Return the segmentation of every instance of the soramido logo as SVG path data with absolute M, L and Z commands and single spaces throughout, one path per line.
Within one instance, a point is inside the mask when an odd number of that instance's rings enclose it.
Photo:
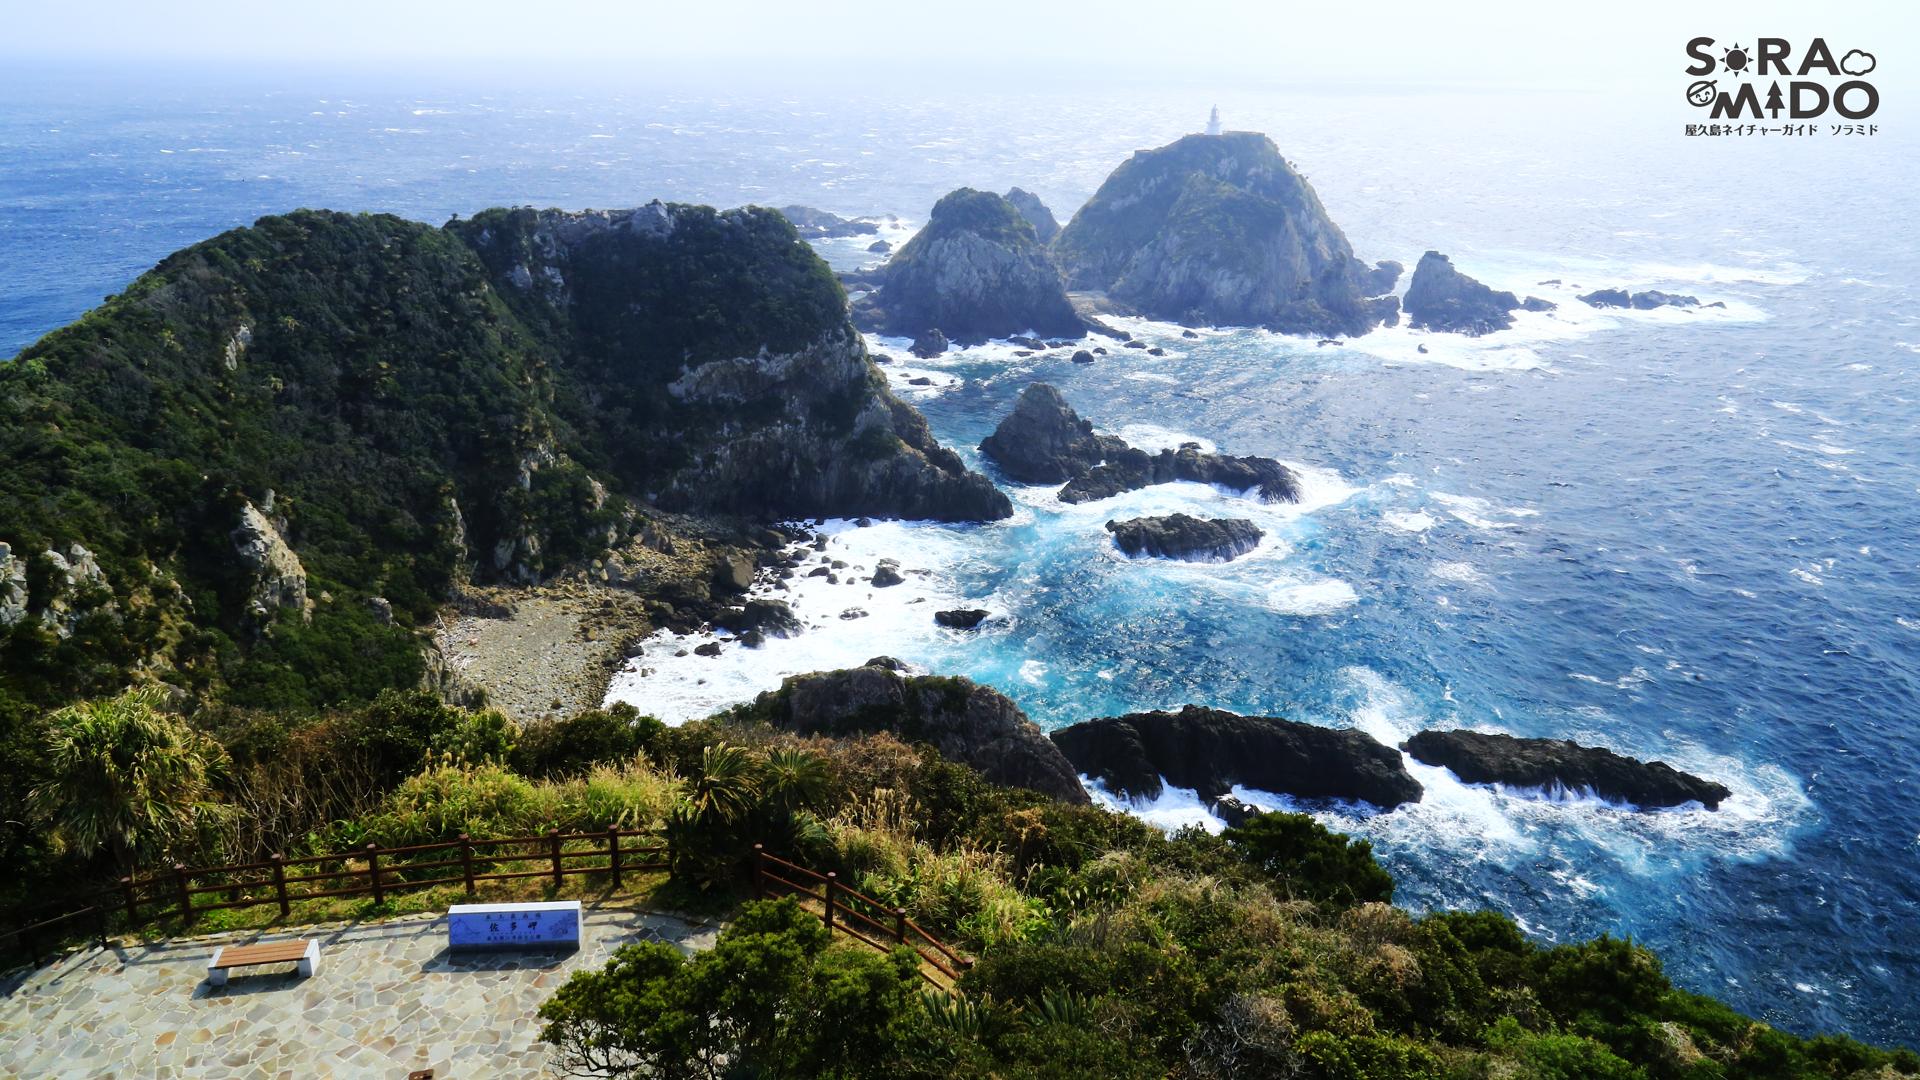
M 1716 120 L 1813 121 L 1833 115 L 1851 122 L 1872 117 L 1879 107 L 1879 90 L 1864 78 L 1877 67 L 1875 55 L 1855 47 L 1838 58 L 1823 38 L 1814 37 L 1804 50 L 1796 50 L 1793 43 L 1783 38 L 1758 38 L 1751 49 L 1741 44 L 1719 45 L 1712 37 L 1696 37 L 1687 43 L 1685 52 L 1693 62 L 1684 70 L 1697 79 L 1686 88 L 1686 100 Z M 1748 133 L 1780 133 L 1747 124 Z M 1861 125 L 1827 125 L 1861 129 L 1856 133 L 1872 133 Z

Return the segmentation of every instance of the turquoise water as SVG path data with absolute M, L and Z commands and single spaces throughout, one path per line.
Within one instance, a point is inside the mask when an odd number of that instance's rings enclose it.
M 854 585 L 795 598 L 818 632 L 693 667 L 662 652 L 616 691 L 668 715 L 689 714 L 771 685 L 782 672 L 888 653 L 998 685 L 1043 724 L 1190 701 L 1365 729 L 1388 741 L 1428 726 L 1466 725 L 1597 743 L 1713 776 L 1735 790 L 1722 811 L 1640 814 L 1588 801 L 1549 802 L 1465 788 L 1425 769 L 1426 802 L 1388 815 L 1314 806 L 1325 820 L 1372 838 L 1411 907 L 1494 905 L 1546 939 L 1626 933 L 1659 949 L 1677 980 L 1789 1027 L 1920 1043 L 1912 1002 L 1920 982 L 1920 771 L 1909 752 L 1920 715 L 1920 462 L 1916 458 L 1920 259 L 1895 222 L 1912 213 L 1910 143 L 1691 143 L 1677 137 L 1678 117 L 1623 115 L 1608 101 L 1561 97 L 1218 95 L 1212 90 L 844 94 L 669 88 L 479 90 L 228 83 L 134 92 L 109 77 L 0 75 L 1 356 L 68 321 L 178 246 L 296 205 L 388 211 L 430 221 L 500 203 L 609 207 L 654 199 L 808 204 L 916 219 L 951 186 L 1028 187 L 1065 217 L 1128 152 L 1197 129 L 1216 100 L 1229 126 L 1266 130 L 1307 174 L 1362 256 L 1412 262 L 1431 246 L 1485 281 L 1566 301 L 1573 285 L 1663 288 L 1728 302 L 1724 312 L 1598 315 L 1573 304 L 1476 343 L 1390 331 L 1336 349 L 1244 330 L 1184 340 L 1173 327 L 1128 324 L 1170 352 L 1038 369 L 995 346 L 888 370 L 945 440 L 969 453 L 1032 378 L 1054 381 L 1087 417 L 1144 445 L 1187 438 L 1298 463 L 1310 482 L 1302 508 L 1265 508 L 1184 484 L 1072 509 L 1038 489 L 1010 488 L 1020 512 L 996 527 L 885 526 L 837 531 L 833 543 L 856 563 L 890 554 L 926 574 L 878 598 Z M 1259 551 L 1228 565 L 1126 563 L 1105 545 L 1105 519 L 1175 509 L 1255 516 L 1269 534 Z M 972 638 L 932 629 L 929 609 L 967 598 L 1002 617 Z M 1176 796 L 1140 811 L 1173 821 L 1197 816 Z M 858 263 L 864 243 L 826 249 L 838 265 Z

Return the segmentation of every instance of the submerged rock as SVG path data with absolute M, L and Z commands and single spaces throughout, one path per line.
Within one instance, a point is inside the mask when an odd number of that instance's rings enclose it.
M 1514 323 L 1511 312 L 1523 305 L 1513 293 L 1492 289 L 1455 269 L 1446 255 L 1430 250 L 1424 254 L 1415 270 L 1403 305 L 1413 328 L 1478 336 L 1508 328 Z
M 1096 434 L 1091 423 L 1081 418 L 1053 386 L 1036 382 L 1023 391 L 1013 411 L 979 447 L 1011 480 L 1032 484 L 1066 483 L 1058 497 L 1069 503 L 1090 501 L 1149 486 L 1178 480 L 1215 484 L 1238 491 L 1252 491 L 1265 501 L 1298 501 L 1300 488 L 1297 474 L 1273 458 L 1232 456 L 1203 452 L 1194 444 L 1149 454 L 1116 437 Z
M 1250 521 L 1239 519 L 1201 519 L 1181 512 L 1167 516 L 1108 521 L 1104 527 L 1113 534 L 1116 547 L 1129 556 L 1143 555 L 1192 561 L 1227 561 L 1256 548 L 1264 533 Z
M 1584 747 L 1567 740 L 1533 739 L 1463 730 L 1428 731 L 1416 733 L 1402 747 L 1418 761 L 1448 768 L 1464 782 L 1592 793 L 1604 799 L 1627 802 L 1642 808 L 1664 808 L 1696 801 L 1713 810 L 1731 794 L 1727 787 L 1675 769 L 1661 761 L 1643 762 L 1603 748 Z
M 1355 729 L 1330 729 L 1273 717 L 1246 716 L 1189 704 L 1178 712 L 1155 711 L 1086 721 L 1053 732 L 1051 737 L 1074 767 L 1120 797 L 1156 799 L 1167 785 L 1194 789 L 1204 801 L 1216 801 L 1238 786 L 1309 799 L 1335 799 L 1367 802 L 1388 809 L 1421 799 L 1422 788 L 1406 770 L 1399 753 Z
M 1085 804 L 1090 801 L 1072 766 L 1050 740 L 1011 700 L 995 690 L 958 677 L 906 676 L 881 665 L 788 677 L 779 690 L 762 693 L 750 708 L 754 718 L 799 734 L 843 737 L 881 731 L 892 732 L 908 742 L 927 742 L 950 760 L 971 766 L 992 782 L 1034 790 L 1066 802 Z
M 1314 191 L 1264 134 L 1228 131 L 1219 135 L 1193 135 L 1156 149 L 1137 152 L 1110 174 L 1093 198 L 1076 213 L 1054 242 L 1053 253 L 1072 289 L 1100 291 L 1147 316 L 1197 325 L 1258 325 L 1289 333 L 1357 335 L 1380 323 L 1398 308 L 1391 298 L 1371 299 L 1380 279 L 1354 256 L 1346 237 L 1330 219 Z
M 1067 297 L 1059 275 L 1028 222 L 1014 206 L 997 194 L 962 187 L 939 200 L 926 226 L 894 254 L 879 275 L 879 293 L 870 299 L 872 321 L 888 334 L 917 335 L 938 328 L 954 341 L 970 343 L 1031 331 L 1044 335 L 1081 336 L 1086 328 Z

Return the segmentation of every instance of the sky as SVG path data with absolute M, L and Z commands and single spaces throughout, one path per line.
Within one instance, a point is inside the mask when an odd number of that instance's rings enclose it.
M 402 69 L 513 79 L 644 67 L 739 75 L 809 72 L 871 82 L 879 94 L 891 78 L 941 80 L 994 70 L 1027 78 L 1208 79 L 1339 88 L 1480 85 L 1591 89 L 1671 77 L 1687 38 L 1825 37 L 1838 49 L 1861 47 L 1893 60 L 1913 57 L 1920 42 L 1920 1 L 1629 0 L 1577 5 L 1499 0 L 1366 0 L 1360 3 L 1193 0 L 970 0 L 964 5 L 903 3 L 899 0 L 707 0 L 660 3 L 643 0 L 170 0 L 0 0 L 0 65 L 22 68 L 99 65 L 246 70 L 284 67 Z M 1897 63 L 1883 65 L 1883 78 L 1909 79 Z

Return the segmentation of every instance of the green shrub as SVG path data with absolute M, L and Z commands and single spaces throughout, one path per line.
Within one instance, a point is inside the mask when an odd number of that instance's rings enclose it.
M 1392 877 L 1373 860 L 1369 841 L 1349 839 L 1326 829 L 1307 815 L 1287 813 L 1265 813 L 1224 831 L 1225 842 L 1289 896 L 1340 903 L 1390 902 L 1393 891 Z

